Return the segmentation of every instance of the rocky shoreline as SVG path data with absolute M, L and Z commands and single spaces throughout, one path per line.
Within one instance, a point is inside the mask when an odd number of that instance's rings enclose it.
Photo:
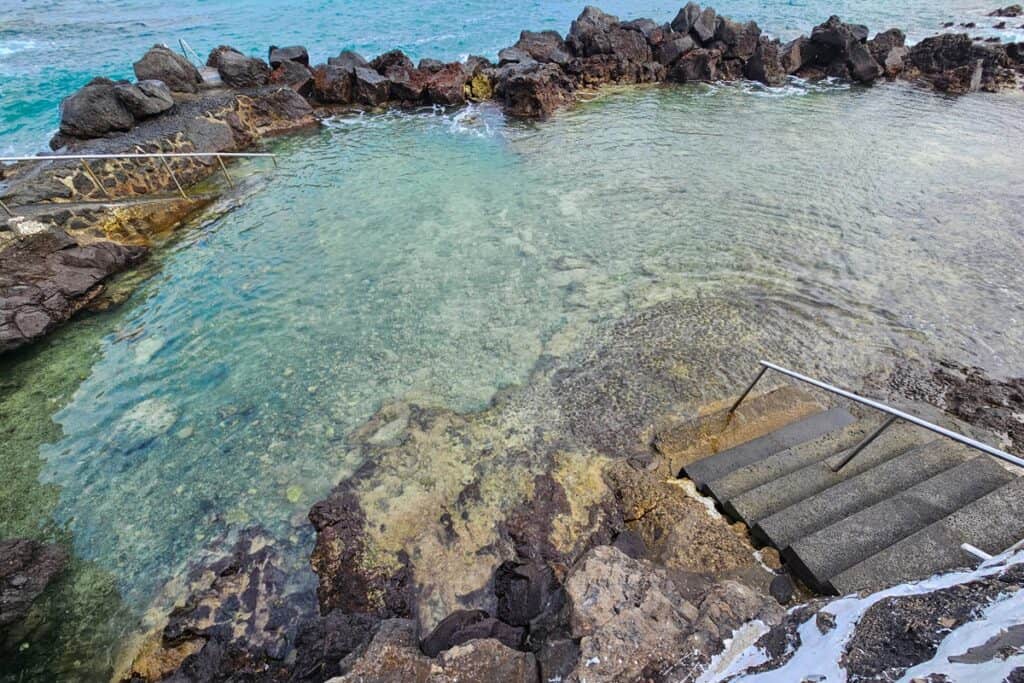
M 740 23 L 690 2 L 666 25 L 646 19 L 622 21 L 591 6 L 585 9 L 564 37 L 553 31 L 523 31 L 517 43 L 499 52 L 497 64 L 481 56 L 452 64 L 424 58 L 417 66 L 398 49 L 368 60 L 349 50 L 314 66 L 305 47 L 270 48 L 267 62 L 222 45 L 212 50 L 203 71 L 166 47 L 156 46 L 134 64 L 137 83 L 97 78 L 63 101 L 60 130 L 50 143 L 60 153 L 107 154 L 146 152 L 232 152 L 250 148 L 267 137 L 315 125 L 317 118 L 350 108 L 460 106 L 472 101 L 493 101 L 512 117 L 545 118 L 588 90 L 610 84 L 714 82 L 748 79 L 777 87 L 791 76 L 812 80 L 828 78 L 864 83 L 896 77 L 952 94 L 1014 87 L 1024 69 L 1021 44 L 995 44 L 971 39 L 967 34 L 939 34 L 908 48 L 901 30 L 889 29 L 870 39 L 868 28 L 831 17 L 811 32 L 784 45 L 764 34 L 755 22 Z M 17 214 L 0 222 L 0 354 L 40 338 L 101 296 L 106 279 L 143 259 L 152 234 L 173 226 L 209 200 L 201 196 L 185 199 L 174 196 L 176 178 L 188 187 L 219 170 L 214 159 L 174 158 L 165 166 L 154 160 L 104 160 L 87 169 L 72 161 L 24 162 L 1 169 L 0 199 Z M 93 257 L 96 243 L 104 243 L 102 257 Z M 1012 5 L 996 16 L 1014 16 Z

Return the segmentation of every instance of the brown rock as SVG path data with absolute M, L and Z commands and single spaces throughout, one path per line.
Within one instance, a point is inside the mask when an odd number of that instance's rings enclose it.
M 449 106 L 458 106 L 466 103 L 465 88 L 468 78 L 460 63 L 449 63 L 430 75 L 426 83 L 425 96 L 428 103 Z
M 669 73 L 669 79 L 681 83 L 692 82 L 710 82 L 717 80 L 721 61 L 721 53 L 717 50 L 710 50 L 701 48 L 690 51 L 681 57 Z
M 354 93 L 353 82 L 353 69 L 332 65 L 322 65 L 315 68 L 313 72 L 313 95 L 319 101 L 326 104 L 348 104 L 352 102 Z

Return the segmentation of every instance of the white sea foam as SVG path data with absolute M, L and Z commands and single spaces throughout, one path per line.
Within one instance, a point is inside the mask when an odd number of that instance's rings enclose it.
M 6 57 L 17 53 L 34 49 L 39 46 L 36 41 L 29 39 L 16 39 L 0 43 L 0 57 Z

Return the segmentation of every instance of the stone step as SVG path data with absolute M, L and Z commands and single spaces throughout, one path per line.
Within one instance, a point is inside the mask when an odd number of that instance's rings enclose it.
M 989 456 L 979 456 L 934 476 L 901 493 L 852 515 L 793 543 L 782 551 L 782 557 L 793 573 L 815 590 L 824 593 L 835 592 L 828 580 L 904 538 L 1002 486 L 1012 480 L 1014 475 Z
M 880 420 L 869 420 L 865 419 L 852 423 L 837 431 L 831 432 L 815 439 L 795 446 L 736 470 L 707 483 L 707 490 L 720 502 L 729 500 L 756 487 L 855 446 L 880 425 Z
M 842 453 L 804 467 L 744 493 L 723 503 L 723 507 L 730 516 L 745 522 L 750 526 L 763 519 L 891 459 L 910 449 L 920 445 L 924 438 L 920 429 L 904 423 L 898 423 L 890 428 L 838 472 L 833 472 L 831 466 L 843 457 Z
M 971 451 L 951 441 L 938 440 L 910 450 L 757 522 L 751 532 L 760 543 L 769 544 L 781 549 L 806 536 L 880 502 L 963 462 L 970 456 Z
M 705 490 L 706 484 L 735 470 L 794 446 L 814 439 L 852 423 L 856 419 L 844 408 L 834 408 L 807 416 L 763 436 L 685 466 L 683 471 L 701 490 Z
M 960 548 L 963 543 L 968 543 L 991 555 L 999 554 L 1024 538 L 1024 477 L 1015 477 L 1012 481 L 966 505 L 948 516 L 901 540 L 831 578 L 828 583 L 832 592 L 842 595 L 861 590 L 874 590 L 902 582 L 921 579 L 937 573 L 957 568 L 974 566 L 978 559 Z

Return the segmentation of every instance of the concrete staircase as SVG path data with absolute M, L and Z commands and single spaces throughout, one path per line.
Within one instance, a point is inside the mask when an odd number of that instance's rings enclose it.
M 961 548 L 965 542 L 989 554 L 998 554 L 1024 537 L 1024 478 L 997 459 L 903 422 L 895 424 L 837 472 L 832 468 L 882 422 L 878 415 L 860 416 L 843 407 L 806 409 L 811 399 L 794 398 L 790 387 L 784 397 L 782 410 L 795 416 L 784 423 L 771 417 L 775 391 L 753 398 L 733 416 L 723 417 L 721 410 L 698 420 L 713 423 L 723 430 L 722 442 L 730 446 L 700 453 L 686 451 L 682 462 L 673 454 L 671 434 L 707 432 L 707 427 L 676 427 L 654 441 L 680 476 L 690 477 L 702 493 L 712 496 L 727 515 L 748 525 L 756 542 L 777 548 L 792 574 L 820 593 L 841 594 L 923 578 L 943 570 L 976 565 L 979 559 Z M 742 430 L 745 439 L 728 438 L 729 429 Z M 795 401 L 805 408 L 797 412 L 790 410 Z M 757 423 L 767 427 L 758 434 Z

